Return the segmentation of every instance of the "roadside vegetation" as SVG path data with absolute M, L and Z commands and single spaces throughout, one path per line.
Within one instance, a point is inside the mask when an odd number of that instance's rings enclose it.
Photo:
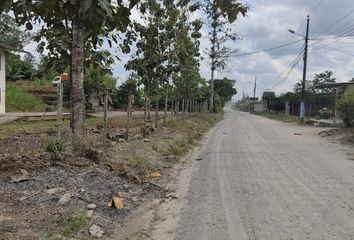
M 0 203 L 7 206 L 2 217 L 10 217 L 3 224 L 2 230 L 7 233 L 14 231 L 16 236 L 30 236 L 34 238 L 45 235 L 47 239 L 73 238 L 80 239 L 88 239 L 92 237 L 87 230 L 94 225 L 98 219 L 103 219 L 99 224 L 100 228 L 106 235 L 132 211 L 145 201 L 155 198 L 163 198 L 170 193 L 156 183 L 159 178 L 167 178 L 175 165 L 200 141 L 206 131 L 223 118 L 222 114 L 194 113 L 186 115 L 169 113 L 166 126 L 156 129 L 152 126 L 144 127 L 143 116 L 134 116 L 130 139 L 126 141 L 124 132 L 126 128 L 127 117 L 115 117 L 109 120 L 109 141 L 103 141 L 102 132 L 98 130 L 102 125 L 102 118 L 89 118 L 88 133 L 86 140 L 89 145 L 84 156 L 78 158 L 72 147 L 68 120 L 64 121 L 62 140 L 58 141 L 55 136 L 55 121 L 45 121 L 41 120 L 32 122 L 20 121 L 0 126 L 0 159 L 2 166 L 0 170 L 0 186 L 5 192 Z M 111 209 L 106 204 L 110 199 L 119 195 L 124 197 L 124 204 L 121 210 Z M 88 203 L 96 206 L 92 214 L 87 208 Z M 20 169 L 25 169 L 28 174 L 25 179 Z M 19 175 L 18 182 L 10 182 L 9 179 L 15 179 Z M 163 125 L 163 117 L 158 120 L 159 125 Z M 26 225 L 20 224 L 23 220 L 27 218 Z M 36 229 L 35 233 L 30 229 Z
M 6 110 L 9 112 L 40 112 L 45 110 L 45 104 L 36 96 L 25 90 L 20 88 L 16 84 L 9 82 L 6 86 Z
M 157 183 L 159 177 L 168 176 L 168 171 L 196 145 L 206 131 L 222 118 L 222 106 L 235 94 L 234 81 L 226 79 L 208 81 L 199 74 L 201 64 L 200 43 L 203 23 L 213 27 L 210 33 L 212 48 L 208 55 L 212 59 L 211 72 L 225 68 L 229 51 L 227 46 L 237 38 L 229 34 L 231 25 L 240 16 L 245 15 L 247 7 L 238 2 L 227 0 L 206 2 L 202 1 L 131 1 L 127 4 L 117 4 L 109 0 L 51 1 L 3 0 L 0 6 L 0 45 L 13 51 L 7 51 L 8 111 L 56 111 L 56 89 L 51 82 L 55 76 L 69 74 L 68 81 L 63 82 L 64 109 L 70 111 L 70 117 L 60 125 L 54 121 L 27 121 L 21 120 L 0 126 L 0 189 L 4 190 L 0 204 L 7 207 L 0 217 L 7 220 L 2 223 L 0 236 L 37 239 L 44 236 L 48 239 L 74 238 L 80 239 L 101 237 L 104 231 L 105 237 L 115 223 L 121 221 L 143 202 L 156 198 L 164 198 L 169 192 Z M 131 75 L 118 87 L 118 78 L 113 75 L 113 65 L 122 53 L 129 55 L 125 68 Z M 127 116 L 112 117 L 107 119 L 91 117 L 85 114 L 97 110 L 126 110 Z M 25 46 L 31 42 L 37 43 L 37 50 L 42 57 L 39 61 L 23 51 Z M 209 17 L 205 22 L 198 18 L 191 18 L 198 11 L 206 11 Z M 135 21 L 130 16 L 133 8 L 142 21 Z M 141 115 L 133 115 L 133 111 L 143 111 Z M 47 27 L 43 28 L 38 27 L 38 21 Z M 47 227 L 52 223 L 53 229 Z

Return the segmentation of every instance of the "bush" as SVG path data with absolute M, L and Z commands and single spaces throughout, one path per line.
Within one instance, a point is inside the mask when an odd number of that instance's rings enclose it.
M 64 152 L 64 147 L 63 142 L 62 142 L 59 140 L 51 140 L 53 141 L 49 141 L 46 146 L 46 150 L 51 154 L 51 159 L 54 160 L 60 160 L 62 156 L 63 150 Z
M 6 110 L 9 111 L 44 111 L 45 109 L 45 104 L 39 99 L 35 96 L 24 90 L 22 90 L 18 88 L 12 83 L 8 82 L 6 86 Z
M 340 111 L 340 115 L 343 120 L 345 127 L 351 127 L 354 125 L 352 124 L 354 117 L 354 92 L 351 92 L 346 94 L 339 100 L 338 105 L 338 110 Z
M 332 111 L 326 108 L 323 108 L 319 110 L 319 114 L 321 119 L 330 119 L 330 118 L 332 115 Z

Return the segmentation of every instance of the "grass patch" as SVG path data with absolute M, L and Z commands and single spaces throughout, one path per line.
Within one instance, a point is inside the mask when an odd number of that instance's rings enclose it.
M 19 120 L 0 125 L 0 137 L 15 135 L 22 134 L 28 132 L 35 132 L 40 131 L 38 132 L 44 131 L 47 129 L 55 128 L 56 126 L 56 120 L 49 120 L 27 121 Z M 98 117 L 87 117 L 86 119 L 86 123 L 87 127 L 95 127 L 98 123 L 102 123 L 102 118 Z M 68 119 L 64 119 L 63 122 L 63 128 L 69 128 L 70 126 L 70 120 Z
M 223 114 L 205 114 L 201 113 L 199 114 L 195 114 L 190 118 L 184 120 L 176 119 L 169 121 L 167 127 L 172 131 L 174 135 L 179 136 L 169 142 L 168 146 L 161 152 L 165 155 L 171 155 L 182 156 L 186 154 L 202 137 L 205 132 L 212 126 L 222 119 Z
M 156 165 L 152 164 L 149 160 L 148 156 L 147 155 L 143 155 L 133 154 L 133 156 L 131 157 L 129 162 L 131 162 L 133 167 L 138 175 L 142 176 L 146 176 L 151 171 L 156 169 Z
M 68 238 L 73 237 L 78 234 L 82 232 L 83 236 L 81 237 L 88 237 L 87 233 L 82 231 L 87 227 L 88 220 L 85 212 L 84 211 L 74 210 L 76 211 L 71 211 L 59 218 L 57 222 L 53 225 L 51 227 L 48 232 L 48 238 L 52 240 L 61 239 L 64 237 Z
M 45 109 L 45 104 L 38 98 L 34 95 L 25 90 L 18 87 L 13 83 L 9 82 L 8 82 L 6 86 L 6 110 L 9 112 L 21 111 L 22 112 L 29 112 L 44 111 Z
M 271 119 L 279 121 L 291 123 L 292 122 L 298 122 L 298 117 L 296 116 L 289 115 L 281 113 L 272 113 L 260 112 L 256 112 L 255 115 L 262 116 Z
M 48 80 L 37 80 L 33 81 L 29 80 L 24 80 L 20 81 L 16 81 L 11 84 L 13 84 L 18 88 L 23 90 L 30 91 L 34 91 L 39 90 L 37 91 L 54 92 L 52 91 L 56 92 L 56 86 L 52 84 L 52 82 Z
M 181 139 L 177 139 L 169 143 L 169 144 L 166 150 L 164 150 L 164 155 L 169 155 L 182 156 L 186 154 L 190 149 L 190 147 L 187 139 L 183 138 Z

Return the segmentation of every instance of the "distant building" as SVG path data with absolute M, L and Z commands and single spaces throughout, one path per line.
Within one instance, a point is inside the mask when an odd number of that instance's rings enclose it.
M 270 112 L 271 112 L 272 107 L 271 106 L 273 105 L 274 101 L 276 98 L 275 93 L 273 92 L 269 92 L 265 91 L 267 92 L 263 92 L 262 100 L 263 106 L 263 111 Z

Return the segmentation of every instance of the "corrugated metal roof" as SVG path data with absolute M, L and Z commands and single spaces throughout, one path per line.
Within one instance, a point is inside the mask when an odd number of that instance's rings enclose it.
M 316 85 L 315 87 L 320 89 L 321 88 L 333 88 L 346 86 L 350 85 L 354 85 L 354 82 L 337 82 L 335 83 L 327 83 Z

